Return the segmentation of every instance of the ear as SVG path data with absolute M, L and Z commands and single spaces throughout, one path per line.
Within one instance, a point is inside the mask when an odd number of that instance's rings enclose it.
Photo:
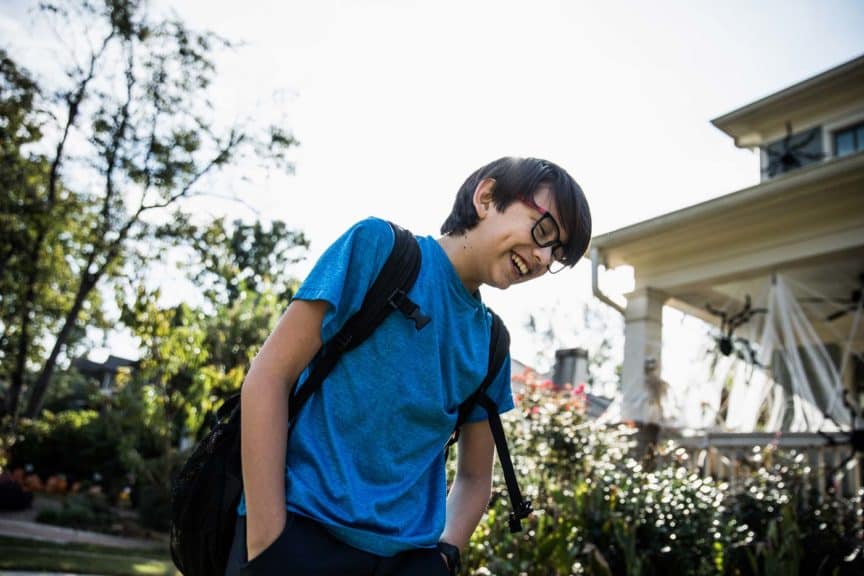
M 479 219 L 484 219 L 488 213 L 490 209 L 494 209 L 492 195 L 496 182 L 493 178 L 485 178 L 479 182 L 474 192 L 473 199 L 473 204 Z

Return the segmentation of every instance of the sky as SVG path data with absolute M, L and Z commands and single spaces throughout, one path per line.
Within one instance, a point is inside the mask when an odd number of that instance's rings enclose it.
M 390 219 L 419 234 L 437 235 L 459 186 L 473 170 L 498 157 L 508 155 L 542 157 L 562 165 L 581 184 L 590 202 L 597 235 L 756 184 L 759 178 L 758 154 L 735 148 L 731 139 L 710 124 L 710 120 L 864 53 L 864 2 L 847 0 L 681 1 L 455 1 L 338 0 L 292 1 L 158 0 L 151 3 L 155 11 L 178 13 L 192 28 L 208 28 L 244 45 L 219 56 L 214 101 L 221 118 L 275 118 L 288 127 L 302 144 L 294 153 L 295 174 L 230 173 L 218 181 L 227 193 L 237 194 L 245 204 L 206 200 L 195 207 L 204 214 L 279 219 L 306 232 L 313 245 L 302 275 L 337 236 L 358 219 L 372 215 Z M 585 260 L 571 270 L 503 291 L 486 289 L 483 299 L 503 317 L 513 336 L 513 357 L 532 361 L 538 342 L 524 327 L 530 311 L 540 309 L 559 319 L 571 318 L 591 296 L 590 264 Z M 29 0 L 0 0 L 0 46 L 22 50 L 35 69 L 52 54 L 34 44 Z M 627 273 L 606 272 L 601 281 L 608 292 L 619 296 L 628 289 Z M 583 345 L 586 338 L 564 325 L 560 344 Z

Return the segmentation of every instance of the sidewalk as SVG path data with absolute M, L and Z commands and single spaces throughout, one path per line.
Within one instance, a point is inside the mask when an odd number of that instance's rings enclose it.
M 66 573 L 42 572 L 31 572 L 9 571 L 4 571 L 0 570 L 0 576 L 100 576 L 98 575 L 94 575 Z
M 0 535 L 14 537 L 62 543 L 80 543 L 129 549 L 147 550 L 160 548 L 165 546 L 158 541 L 114 536 L 99 533 L 54 526 L 23 520 L 0 517 Z M 11 574 L 1 572 L 0 574 Z

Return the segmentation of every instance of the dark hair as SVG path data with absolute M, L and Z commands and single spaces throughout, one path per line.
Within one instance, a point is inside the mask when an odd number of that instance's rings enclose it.
M 565 170 L 551 162 L 533 158 L 504 157 L 482 167 L 469 176 L 458 191 L 452 210 L 440 229 L 442 234 L 461 234 L 475 227 L 479 220 L 473 204 L 473 196 L 478 183 L 487 178 L 495 179 L 495 185 L 492 191 L 492 201 L 498 212 L 503 211 L 514 202 L 533 197 L 540 186 L 547 185 L 551 187 L 563 230 L 569 237 L 564 249 L 564 262 L 572 268 L 586 251 L 591 237 L 591 218 L 589 206 L 581 188 Z

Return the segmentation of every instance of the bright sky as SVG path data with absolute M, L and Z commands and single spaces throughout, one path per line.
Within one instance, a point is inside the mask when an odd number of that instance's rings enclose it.
M 595 233 L 602 233 L 757 183 L 758 155 L 737 148 L 708 120 L 864 53 L 864 3 L 850 0 L 680 1 L 448 1 L 344 0 L 289 1 L 161 0 L 154 7 L 175 9 L 193 27 L 211 29 L 247 45 L 220 58 L 215 102 L 226 119 L 251 115 L 284 120 L 300 141 L 294 176 L 246 174 L 252 181 L 233 180 L 229 188 L 266 217 L 278 218 L 307 232 L 312 241 L 312 260 L 351 223 L 370 214 L 391 219 L 420 234 L 436 234 L 464 177 L 481 165 L 503 155 L 537 155 L 561 164 L 582 184 L 592 206 Z M 584 261 L 575 269 L 503 292 L 487 289 L 483 298 L 504 317 L 513 335 L 513 356 L 530 360 L 536 351 L 523 326 L 529 311 L 540 303 L 559 306 L 563 315 L 590 298 L 590 265 Z M 0 44 L 12 47 L 30 41 L 21 27 L 30 1 L 0 0 Z M 216 215 L 256 216 L 246 208 L 211 201 L 199 207 Z M 610 292 L 621 291 L 626 283 L 611 275 L 603 278 Z

